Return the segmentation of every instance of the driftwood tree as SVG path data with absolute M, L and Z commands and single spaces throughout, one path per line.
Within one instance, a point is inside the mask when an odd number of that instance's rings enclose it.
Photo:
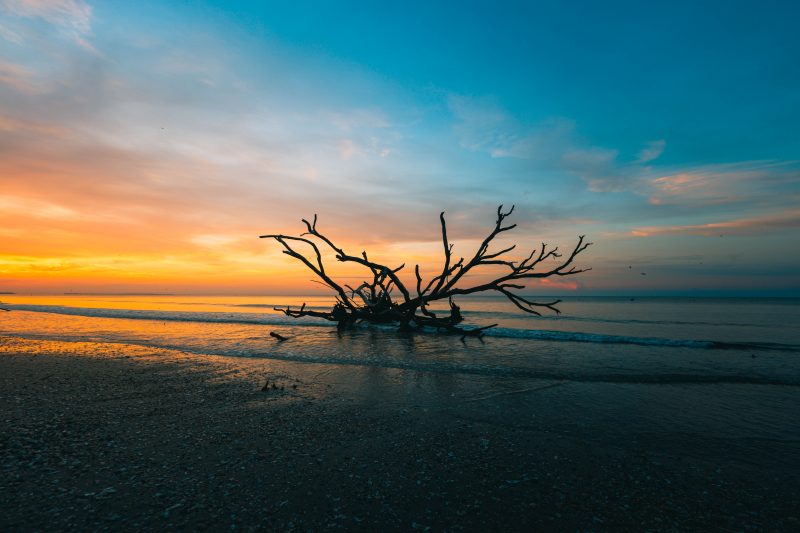
M 396 324 L 403 330 L 430 327 L 463 335 L 482 336 L 484 331 L 497 325 L 465 329 L 458 326 L 463 320 L 460 309 L 453 297 L 492 291 L 501 294 L 522 311 L 537 315 L 544 309 L 559 313 L 557 306 L 560 300 L 537 302 L 515 292 L 525 288 L 524 282 L 556 276 L 569 276 L 590 270 L 573 266 L 574 259 L 591 244 L 581 235 L 572 251 L 565 256 L 558 252 L 558 247 L 549 248 L 545 242 L 522 260 L 514 261 L 503 258 L 517 247 L 514 245 L 491 253 L 490 247 L 497 236 L 515 228 L 517 224 L 503 225 L 515 208 L 504 211 L 502 204 L 497 210 L 495 226 L 482 242 L 471 259 L 459 258 L 454 260 L 453 247 L 448 238 L 444 212 L 440 213 L 441 232 L 444 260 L 440 273 L 425 283 L 420 274 L 419 264 L 415 266 L 416 287 L 414 295 L 398 275 L 406 264 L 393 268 L 370 260 L 365 250 L 360 256 L 348 254 L 317 229 L 317 215 L 310 221 L 302 219 L 307 231 L 298 236 L 276 234 L 259 236 L 277 241 L 283 248 L 283 253 L 300 261 L 320 279 L 315 281 L 328 287 L 336 293 L 336 303 L 330 311 L 307 310 L 305 303 L 299 308 L 274 308 L 291 317 L 314 317 L 337 322 L 339 332 L 361 321 L 373 323 Z M 368 269 L 372 278 L 355 287 L 335 282 L 326 271 L 320 246 L 330 248 L 338 261 L 358 264 Z M 491 265 L 502 267 L 504 272 L 492 280 L 470 286 L 464 281 L 465 276 L 476 268 Z M 428 308 L 430 303 L 445 300 L 450 304 L 447 315 L 434 313 Z M 308 246 L 304 254 L 298 251 L 299 246 Z

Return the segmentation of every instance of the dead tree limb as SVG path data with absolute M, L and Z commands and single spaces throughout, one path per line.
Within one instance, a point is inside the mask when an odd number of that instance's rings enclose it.
M 453 297 L 493 291 L 502 295 L 522 311 L 535 315 L 546 309 L 559 314 L 558 300 L 539 302 L 515 292 L 526 288 L 525 283 L 554 276 L 572 276 L 592 269 L 574 266 L 575 258 L 592 244 L 580 236 L 577 243 L 565 257 L 558 250 L 543 243 L 523 259 L 516 261 L 507 258 L 507 254 L 516 249 L 514 245 L 495 251 L 489 251 L 497 235 L 513 230 L 517 224 L 505 224 L 506 219 L 514 212 L 514 205 L 506 212 L 501 204 L 497 210 L 495 226 L 483 240 L 474 255 L 466 262 L 464 256 L 454 261 L 453 246 L 449 241 L 444 211 L 439 215 L 444 259 L 441 271 L 424 284 L 419 265 L 415 265 L 416 293 L 414 297 L 398 274 L 406 264 L 394 268 L 370 260 L 365 250 L 359 255 L 350 255 L 317 229 L 317 214 L 311 222 L 303 218 L 306 231 L 297 237 L 278 234 L 268 234 L 259 237 L 273 239 L 283 246 L 283 253 L 300 261 L 322 281 L 314 280 L 336 292 L 336 303 L 330 312 L 306 309 L 305 303 L 299 309 L 275 308 L 288 316 L 297 318 L 309 316 L 337 322 L 339 332 L 361 321 L 376 323 L 395 323 L 402 329 L 427 327 L 467 336 L 482 336 L 485 330 L 497 325 L 466 329 L 458 326 L 463 320 L 459 306 L 455 304 Z M 321 251 L 317 243 L 321 243 L 332 250 L 337 261 L 361 265 L 370 272 L 371 278 L 356 287 L 338 284 L 326 272 Z M 493 280 L 471 286 L 464 283 L 464 278 L 475 270 L 485 266 L 503 267 L 504 272 Z M 427 308 L 430 302 L 445 300 L 449 303 L 449 315 L 438 315 Z M 308 254 L 300 253 L 297 245 L 307 246 Z

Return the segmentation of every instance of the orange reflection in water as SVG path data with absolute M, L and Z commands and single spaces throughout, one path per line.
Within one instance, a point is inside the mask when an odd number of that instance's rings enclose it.
M 334 296 L 228 296 L 206 295 L 116 295 L 68 294 L 66 295 L 2 295 L 1 300 L 12 305 L 38 305 L 110 309 L 199 312 L 275 312 L 272 307 L 298 306 L 303 305 L 328 307 L 334 304 Z

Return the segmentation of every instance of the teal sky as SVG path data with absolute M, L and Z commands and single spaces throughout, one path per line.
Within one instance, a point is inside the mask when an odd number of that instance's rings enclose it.
M 800 295 L 800 69 L 799 4 L 792 2 L 404 2 L 385 7 L 374 2 L 144 2 L 61 0 L 0 0 L 0 255 L 0 280 L 12 287 L 62 287 L 25 273 L 24 265 L 63 265 L 62 279 L 79 288 L 91 258 L 141 267 L 142 258 L 171 256 L 176 264 L 206 254 L 224 271 L 248 271 L 274 251 L 248 239 L 267 230 L 295 231 L 298 218 L 317 212 L 345 241 L 384 252 L 424 254 L 437 241 L 436 216 L 446 208 L 456 237 L 467 248 L 490 224 L 497 204 L 516 204 L 520 229 L 517 240 L 532 245 L 544 239 L 568 244 L 585 232 L 595 244 L 584 260 L 595 269 L 573 285 L 544 290 L 642 294 Z M 103 274 L 119 288 L 128 287 L 112 270 Z M 223 278 L 208 273 L 203 284 Z

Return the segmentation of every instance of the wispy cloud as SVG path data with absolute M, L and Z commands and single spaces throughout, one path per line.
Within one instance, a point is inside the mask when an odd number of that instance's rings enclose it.
M 778 205 L 797 197 L 800 184 L 800 170 L 791 162 L 759 161 L 750 161 L 731 164 L 708 165 L 697 167 L 690 167 L 645 178 L 639 190 L 642 194 L 647 195 L 650 203 L 655 205 L 676 204 L 687 206 L 702 206 L 719 205 L 743 202 L 754 204 L 763 202 Z
M 0 131 L 7 132 L 26 132 L 48 136 L 65 134 L 66 130 L 61 126 L 44 122 L 40 122 L 17 118 L 0 114 Z
M 24 198 L 9 196 L 0 196 L 0 209 L 7 214 L 13 214 L 17 216 L 31 216 L 49 219 L 72 219 L 80 216 L 75 210 L 56 204 Z
M 91 32 L 92 10 L 91 6 L 81 0 L 1 0 L 0 7 L 6 12 L 19 17 L 38 18 L 60 28 L 69 35 L 80 45 L 91 50 L 95 50 L 87 39 Z M 10 30 L 5 30 L 4 35 L 12 41 L 21 42 L 19 34 Z
M 477 151 L 485 151 L 493 157 L 509 157 L 550 162 L 556 160 L 566 151 L 575 146 L 575 126 L 572 121 L 559 117 L 552 118 L 532 127 L 521 124 L 508 112 L 488 99 L 474 98 L 455 95 L 449 95 L 447 101 L 448 107 L 456 120 L 454 128 L 462 147 Z
M 644 148 L 640 151 L 636 162 L 641 163 L 647 163 L 655 160 L 660 157 L 664 150 L 666 145 L 666 141 L 662 139 L 660 140 L 652 141 L 648 142 Z
M 82 34 L 90 33 L 92 10 L 90 6 L 81 0 L 3 0 L 1 5 L 7 11 L 19 16 L 42 18 L 53 24 L 69 27 Z
M 563 117 L 552 117 L 533 125 L 522 124 L 500 107 L 488 100 L 451 95 L 448 100 L 449 108 L 456 120 L 455 130 L 463 147 L 477 151 L 484 151 L 496 158 L 514 158 L 529 161 L 533 169 L 552 172 L 560 172 L 567 176 L 576 176 L 583 180 L 592 192 L 614 192 L 628 189 L 637 176 L 644 170 L 639 159 L 627 162 L 620 161 L 620 154 L 618 149 L 593 145 L 579 135 L 574 121 Z M 655 154 L 659 142 L 653 145 L 648 145 L 653 159 L 661 153 Z
M 768 233 L 772 233 L 778 230 L 793 230 L 800 227 L 800 211 L 794 210 L 789 212 L 767 215 L 758 217 L 739 219 L 695 225 L 671 226 L 653 226 L 637 228 L 631 231 L 631 235 L 639 237 L 645 237 L 665 235 L 694 235 L 712 237 L 720 236 L 753 235 Z
M 109 213 L 100 213 L 96 210 L 79 211 L 69 207 L 34 198 L 4 195 L 0 195 L 0 208 L 5 216 L 12 215 L 18 218 L 31 217 L 56 220 L 78 220 L 98 222 L 124 222 L 128 220 L 123 217 Z
M 33 94 L 39 93 L 43 91 L 43 87 L 35 78 L 34 71 L 24 66 L 7 61 L 0 58 L 0 83 L 10 87 L 22 93 Z

